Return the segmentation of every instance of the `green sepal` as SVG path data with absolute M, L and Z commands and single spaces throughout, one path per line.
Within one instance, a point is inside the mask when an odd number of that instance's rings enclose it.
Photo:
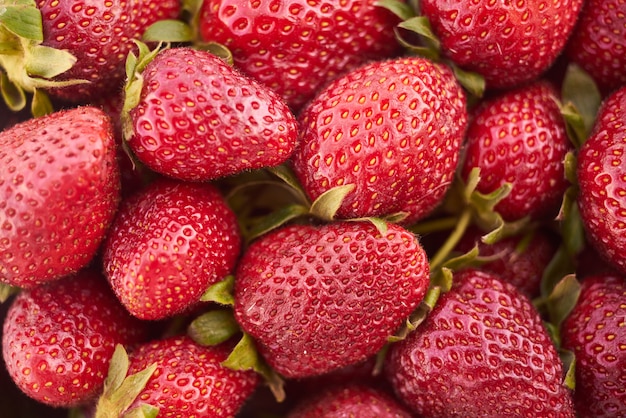
M 581 290 L 580 284 L 573 273 L 564 277 L 555 285 L 547 300 L 546 305 L 547 310 L 551 323 L 558 329 L 560 328 L 563 321 L 567 318 L 578 302 Z
M 565 123 L 567 135 L 570 141 L 576 149 L 580 148 L 586 139 L 588 135 L 587 127 L 585 126 L 585 122 L 582 116 L 575 107 L 573 103 L 569 102 L 561 106 L 560 111 Z
M 562 278 L 574 272 L 575 268 L 572 258 L 564 245 L 561 245 L 556 252 L 544 270 L 542 276 L 540 286 L 542 299 L 546 300 L 552 292 L 555 287 Z
M 234 300 L 233 293 L 235 278 L 233 275 L 228 275 L 222 280 L 210 286 L 199 299 L 204 302 L 213 302 L 227 306 L 234 306 Z
M 203 43 L 196 43 L 194 46 L 195 49 L 202 50 L 210 53 L 220 58 L 225 61 L 229 65 L 234 65 L 234 59 L 231 51 L 225 45 L 215 42 L 207 42 Z
M 429 20 L 424 16 L 414 16 L 398 24 L 398 27 L 409 31 L 415 33 L 421 37 L 424 41 L 427 46 L 439 52 L 441 46 L 439 40 L 433 32 Z
M 20 289 L 20 288 L 3 283 L 0 283 L 0 303 L 2 303 L 6 302 L 9 298 L 15 294 L 19 293 Z
M 41 45 L 36 45 L 31 47 L 25 58 L 24 65 L 27 72 L 30 75 L 49 79 L 53 78 L 65 72 L 74 66 L 77 60 L 73 55 L 66 51 L 53 48 Z M 81 82 L 86 83 L 86 81 Z
M 31 114 L 35 117 L 40 117 L 54 112 L 54 108 L 50 99 L 46 92 L 41 89 L 34 89 L 31 105 Z
M 571 187 L 566 190 L 559 214 L 561 233 L 563 237 L 562 241 L 569 255 L 573 258 L 577 256 L 584 248 L 586 244 L 586 235 L 583 222 L 580 215 L 579 208 L 576 198 L 577 194 L 577 188 Z
M 189 42 L 193 41 L 195 37 L 192 28 L 185 22 L 175 19 L 164 19 L 151 24 L 144 32 L 142 39 L 143 42 L 170 42 L 174 43 L 183 42 Z
M 0 71 L 0 93 L 2 96 L 4 102 L 11 111 L 17 112 L 25 108 L 27 101 L 26 95 L 24 89 L 12 82 L 8 77 L 4 71 Z
M 439 286 L 430 286 L 426 293 L 425 297 L 417 308 L 405 322 L 405 324 L 393 335 L 388 337 L 387 340 L 390 343 L 395 343 L 404 340 L 407 336 L 418 328 L 428 316 L 437 303 L 443 291 Z
M 246 240 L 249 242 L 297 218 L 309 214 L 309 208 L 300 204 L 293 204 L 283 207 L 282 207 L 275 211 L 264 217 L 249 230 L 246 235 Z
M 279 165 L 279 166 L 267 168 L 267 171 L 280 179 L 285 183 L 291 188 L 298 199 L 298 201 L 307 206 L 310 206 L 310 202 L 305 192 L 292 169 L 285 164 Z
M 576 364 L 576 360 L 574 352 L 570 351 L 571 350 L 559 349 L 559 355 L 563 366 L 564 374 L 563 385 L 570 390 L 574 391 L 576 387 L 576 380 L 575 376 Z
M 42 19 L 40 10 L 38 9 L 34 0 L 11 0 L 9 4 L 8 0 L 3 0 L 0 4 L 0 25 L 15 35 L 25 39 L 40 42 L 44 40 Z
M 347 219 L 347 221 L 354 222 L 370 222 L 377 230 L 383 237 L 387 233 L 388 229 L 388 222 L 382 218 L 372 217 L 364 217 L 362 218 L 355 218 Z
M 400 20 L 405 21 L 417 15 L 411 5 L 405 2 L 397 0 L 379 0 L 375 2 L 375 6 L 384 8 L 388 10 L 398 17 Z
M 337 186 L 330 189 L 321 194 L 310 206 L 310 214 L 322 220 L 331 221 L 335 218 L 337 212 L 343 203 L 347 195 L 355 189 L 355 184 L 347 184 L 345 185 Z
M 417 45 L 405 39 L 399 27 L 394 28 L 394 32 L 396 40 L 401 46 L 412 54 L 429 59 L 432 61 L 440 61 L 440 52 L 436 49 L 429 46 L 421 45 Z
M 231 311 L 227 310 L 214 310 L 205 313 L 195 318 L 189 325 L 187 329 L 187 334 L 197 343 L 204 346 L 212 346 L 217 345 L 226 341 L 240 332 L 240 328 Z
M 478 99 L 483 97 L 486 87 L 485 77 L 475 72 L 465 70 L 456 65 L 451 65 L 451 67 L 459 84 L 465 88 L 471 95 Z
M 602 99 L 601 93 L 592 77 L 578 65 L 574 63 L 569 63 L 562 85 L 561 97 L 565 107 L 576 114 L 577 133 L 574 143 L 578 149 L 587 138 L 595 122 L 598 110 L 601 105 Z
M 141 405 L 123 414 L 122 418 L 156 418 L 159 412 L 159 408 L 152 405 L 146 404 L 141 404 Z

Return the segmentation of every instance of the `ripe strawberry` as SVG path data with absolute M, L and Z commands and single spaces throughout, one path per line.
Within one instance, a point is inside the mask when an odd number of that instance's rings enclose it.
M 195 304 L 208 286 L 222 279 L 232 271 L 239 255 L 241 242 L 236 218 L 216 188 L 210 184 L 182 182 L 168 179 L 159 179 L 123 202 L 104 245 L 103 254 L 104 271 L 116 294 L 126 308 L 136 317 L 153 320 L 166 318 L 183 311 Z
M 235 286 L 235 316 L 243 329 L 255 339 L 260 353 L 277 372 L 288 378 L 297 378 L 318 375 L 364 360 L 377 352 L 422 300 L 429 282 L 429 269 L 425 254 L 414 235 L 396 225 L 390 225 L 383 235 L 368 221 L 331 223 L 321 226 L 293 225 L 271 232 L 255 241 L 244 254 L 237 268 Z
M 419 415 L 431 418 L 446 417 L 575 417 L 570 394 L 562 383 L 563 377 L 562 364 L 537 312 L 528 299 L 516 290 L 513 285 L 503 282 L 494 275 L 475 270 L 466 270 L 456 274 L 452 290 L 442 295 L 434 309 L 420 326 L 404 340 L 392 345 L 385 362 L 385 371 L 397 395 Z
M 377 6 L 374 0 L 352 0 L 331 3 L 297 0 L 286 3 L 266 1 L 258 2 L 244 2 L 236 0 L 207 0 L 203 2 L 199 20 L 199 33 L 204 40 L 218 42 L 229 48 L 233 55 L 235 65 L 245 73 L 276 91 L 296 112 L 315 95 L 319 89 L 337 76 L 352 70 L 366 62 L 391 57 L 399 53 L 401 49 L 394 37 L 394 27 L 400 20 L 391 13 Z
M 184 180 L 203 181 L 235 174 L 245 170 L 278 165 L 285 161 L 291 154 L 295 145 L 297 130 L 296 121 L 288 108 L 275 93 L 257 82 L 244 76 L 213 54 L 188 48 L 175 48 L 162 51 L 150 62 L 142 73 L 143 83 L 139 104 L 130 111 L 133 135 L 128 138 L 130 147 L 138 158 L 150 168 L 165 175 Z
M 388 393 L 363 385 L 354 384 L 345 386 L 320 388 L 317 392 L 313 392 L 309 397 L 301 402 L 288 414 L 286 418 L 341 418 L 348 417 L 371 418 L 411 418 L 412 414 Z
M 8 371 L 16 385 L 26 394 L 37 401 L 54 406 L 70 407 L 92 401 L 102 388 L 112 354 L 116 344 L 131 345 L 139 343 L 145 336 L 145 327 L 125 311 L 113 294 L 103 276 L 94 269 L 85 269 L 75 274 L 54 282 L 23 291 L 13 301 L 4 322 L 2 345 L 4 359 Z
M 434 33 L 440 41 L 442 53 L 461 67 L 478 73 L 484 76 L 488 88 L 501 88 L 512 87 L 537 78 L 549 68 L 564 48 L 581 9 L 583 0 L 556 0 L 548 3 L 541 0 L 513 1 L 502 1 L 480 0 L 469 2 L 462 0 L 439 1 L 435 0 L 421 0 L 420 5 L 421 13 L 428 18 Z
M 200 346 L 187 337 L 171 337 L 142 345 L 130 354 L 130 363 L 129 374 L 137 373 L 155 362 L 157 367 L 144 389 L 139 395 L 129 410 L 143 403 L 159 407 L 159 416 L 183 418 L 200 417 L 209 417 L 222 418 L 233 417 L 256 388 L 260 380 L 258 375 L 252 371 L 235 371 L 220 365 L 228 357 L 229 351 L 228 346 Z
M 592 76 L 600 89 L 607 94 L 620 87 L 626 83 L 626 73 L 624 69 L 626 65 L 626 56 L 624 52 L 626 48 L 626 3 L 622 0 L 586 0 L 579 20 L 573 32 L 566 49 L 566 54 L 569 59 L 579 65 Z
M 449 68 L 418 57 L 371 63 L 336 80 L 323 90 L 301 113 L 300 143 L 293 157 L 293 168 L 304 189 L 312 200 L 331 188 L 354 183 L 355 189 L 347 196 L 337 214 L 345 218 L 388 215 L 399 212 L 407 212 L 406 224 L 411 223 L 427 215 L 442 199 L 453 179 L 467 122 L 465 95 Z
M 574 351 L 576 359 L 576 389 L 574 395 L 574 401 L 579 418 L 621 417 L 626 416 L 626 337 L 624 331 L 626 324 L 626 279 L 620 276 L 610 275 L 591 276 L 582 281 L 578 303 L 563 324 L 561 334 L 563 348 Z
M 87 265 L 95 254 L 112 220 L 119 201 L 120 186 L 115 146 L 110 120 L 101 110 L 91 107 L 81 107 L 26 121 L 0 133 L 0 281 L 16 286 L 27 287 L 57 279 Z
M 624 157 L 626 150 L 626 86 L 617 91 L 607 98 L 600 109 L 593 129 L 589 137 L 579 150 L 577 164 L 577 177 L 579 189 L 578 202 L 581 217 L 590 243 L 595 246 L 599 254 L 622 272 L 626 272 L 626 200 L 623 193 L 626 188 L 626 161 Z
M 512 221 L 529 216 L 535 219 L 555 217 L 562 201 L 563 194 L 568 186 L 564 172 L 564 159 L 571 147 L 557 101 L 556 91 L 546 82 L 538 82 L 499 95 L 482 103 L 476 110 L 468 128 L 465 150 L 466 154 L 462 167 L 462 177 L 467 178 L 474 167 L 480 168 L 481 178 L 476 190 L 483 193 L 493 192 L 505 183 L 511 183 L 512 192 L 494 207 L 505 220 Z

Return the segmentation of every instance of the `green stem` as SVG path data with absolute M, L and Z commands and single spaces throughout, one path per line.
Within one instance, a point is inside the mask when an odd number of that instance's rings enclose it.
M 458 219 L 455 227 L 444 243 L 430 261 L 431 272 L 441 267 L 448 256 L 458 243 L 469 226 L 471 218 L 471 210 L 468 208 L 462 212 Z
M 451 216 L 442 218 L 421 222 L 409 228 L 412 233 L 419 235 L 424 235 L 430 233 L 443 231 L 448 230 L 454 228 L 458 221 L 458 216 Z

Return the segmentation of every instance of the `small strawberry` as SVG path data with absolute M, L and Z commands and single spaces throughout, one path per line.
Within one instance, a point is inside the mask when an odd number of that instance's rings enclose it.
M 182 182 L 168 179 L 159 179 L 147 186 L 143 190 L 123 201 L 103 248 L 103 264 L 106 275 L 120 301 L 136 317 L 153 320 L 167 318 L 188 309 L 196 303 L 208 286 L 222 279 L 232 271 L 239 255 L 241 242 L 236 218 L 217 189 L 210 184 Z
M 561 337 L 563 348 L 574 351 L 576 361 L 576 389 L 574 393 L 574 401 L 579 418 L 626 417 L 626 332 L 626 278 L 614 275 L 599 275 L 584 279 L 581 283 L 581 292 L 577 304 L 562 325 Z
M 268 88 L 245 76 L 211 53 L 187 48 L 174 48 L 160 51 L 137 77 L 142 86 L 136 105 L 130 111 L 126 129 L 132 130 L 127 136 L 129 146 L 140 161 L 155 171 L 174 178 L 193 181 L 205 181 L 238 173 L 246 170 L 278 165 L 285 161 L 291 154 L 295 145 L 297 130 L 295 118 L 280 98 Z
M 465 270 L 455 275 L 452 289 L 440 297 L 438 303 L 422 324 L 403 340 L 392 345 L 386 359 L 385 371 L 397 395 L 417 414 L 431 418 L 446 417 L 553 417 L 575 417 L 570 394 L 563 384 L 562 363 L 538 313 L 528 299 L 516 290 L 514 286 L 503 282 L 494 275 L 475 270 Z
M 103 276 L 94 269 L 84 269 L 74 275 L 20 293 L 13 301 L 4 322 L 2 345 L 5 364 L 15 384 L 30 397 L 40 402 L 54 406 L 70 407 L 93 401 L 102 387 L 116 343 L 128 346 L 141 342 L 146 335 L 146 328 L 137 320 L 129 315 L 116 299 Z
M 362 221 L 330 223 L 322 226 L 292 225 L 270 232 L 251 244 L 243 256 L 236 271 L 235 290 L 235 316 L 244 331 L 254 338 L 261 354 L 277 372 L 288 378 L 295 378 L 319 375 L 364 360 L 377 352 L 423 299 L 429 282 L 429 269 L 425 254 L 415 236 L 397 225 L 389 225 L 387 232 L 381 233 L 372 223 Z
M 420 11 L 429 21 L 433 32 L 440 41 L 442 53 L 463 68 L 481 74 L 485 79 L 488 88 L 503 88 L 512 87 L 537 78 L 549 68 L 564 48 L 582 7 L 583 0 L 556 0 L 548 3 L 543 0 L 507 1 L 478 0 L 469 2 L 464 0 L 423 0 L 419 2 Z
M 338 212 L 338 216 L 346 218 L 389 215 L 400 212 L 407 213 L 406 224 L 413 222 L 428 214 L 439 204 L 452 182 L 467 124 L 465 94 L 449 69 L 422 58 L 414 57 L 371 63 L 336 80 L 324 89 L 300 114 L 300 142 L 293 158 L 293 169 L 310 199 L 314 200 L 329 189 L 337 186 L 353 184 L 355 189 L 348 194 Z
M 536 219 L 552 218 L 557 215 L 564 193 L 568 185 L 564 172 L 564 160 L 567 153 L 572 147 L 567 135 L 565 123 L 561 115 L 556 93 L 550 85 L 544 82 L 539 82 L 498 95 L 484 102 L 476 109 L 468 128 L 465 150 L 465 157 L 461 171 L 465 179 L 476 166 L 480 169 L 480 180 L 477 186 L 479 192 L 489 194 L 509 182 L 513 190 L 494 207 L 506 221 L 518 220 L 527 216 Z
M 0 133 L 0 281 L 14 286 L 29 287 L 59 278 L 86 266 L 93 258 L 113 218 L 119 201 L 120 189 L 119 169 L 116 163 L 116 149 L 110 120 L 101 110 L 91 107 L 81 107 L 26 121 Z
M 349 0 L 341 2 L 326 3 L 318 0 L 310 1 L 297 0 L 286 3 L 272 1 L 204 0 L 199 18 L 199 31 L 203 40 L 221 43 L 232 52 L 235 65 L 245 73 L 276 91 L 296 112 L 315 95 L 318 90 L 334 78 L 355 68 L 366 62 L 391 57 L 399 53 L 401 48 L 394 38 L 394 27 L 399 21 L 391 12 L 377 6 L 374 0 Z

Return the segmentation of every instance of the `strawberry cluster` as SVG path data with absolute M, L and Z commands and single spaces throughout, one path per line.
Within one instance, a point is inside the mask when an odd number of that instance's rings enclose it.
M 0 0 L 0 307 L 2 355 L 0 409 L 7 418 L 72 416 L 85 418 L 222 417 L 280 416 L 285 418 L 626 417 L 626 3 L 621 0 L 490 1 L 380 0 L 275 0 L 112 1 Z

